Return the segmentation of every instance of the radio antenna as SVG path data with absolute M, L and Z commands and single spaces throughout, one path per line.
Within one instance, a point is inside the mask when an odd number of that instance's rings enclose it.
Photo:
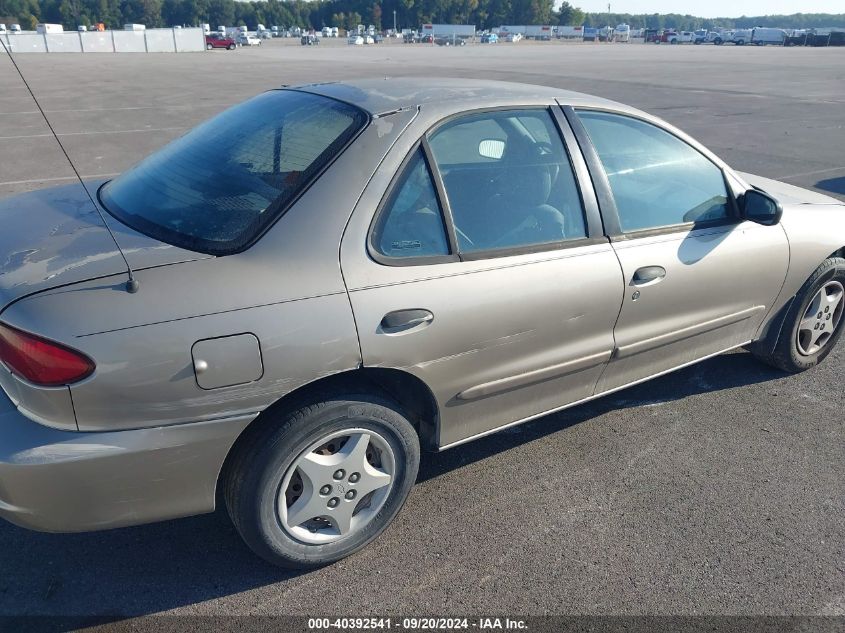
M 120 246 L 111 228 L 105 218 L 99 206 L 85 184 L 59 137 L 55 131 L 33 91 L 23 74 L 9 48 L 1 37 L 0 43 L 5 51 L 27 90 L 34 101 L 40 113 L 82 187 L 93 206 L 114 243 L 126 266 L 128 275 L 128 279 L 125 285 L 126 291 L 132 294 L 138 292 L 140 285 L 134 276 L 133 271 L 124 252 Z

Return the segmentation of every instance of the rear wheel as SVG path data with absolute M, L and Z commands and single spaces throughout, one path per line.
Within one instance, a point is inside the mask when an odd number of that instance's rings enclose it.
M 230 515 L 240 534 L 253 551 L 273 564 L 290 568 L 312 568 L 328 564 L 350 555 L 365 546 L 383 532 L 401 508 L 416 478 L 420 452 L 418 436 L 407 418 L 395 404 L 375 396 L 360 395 L 326 399 L 269 420 L 237 448 L 227 474 L 225 496 Z
M 209 43 L 206 47 L 208 51 L 213 49 L 213 45 Z
M 832 351 L 842 334 L 845 308 L 845 259 L 836 257 L 828 259 L 817 269 L 800 290 L 787 314 L 773 351 L 765 351 L 772 346 L 763 341 L 752 346 L 752 353 L 761 360 L 785 371 L 796 373 L 809 369 L 820 363 Z

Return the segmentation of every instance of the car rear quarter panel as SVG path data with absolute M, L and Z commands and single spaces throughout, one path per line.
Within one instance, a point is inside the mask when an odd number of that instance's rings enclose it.
M 89 355 L 98 366 L 94 374 L 69 389 L 79 430 L 114 430 L 165 425 L 230 416 L 262 410 L 293 389 L 322 377 L 360 366 L 358 338 L 339 263 L 340 237 L 355 203 L 386 151 L 416 113 L 403 111 L 389 122 L 375 120 L 281 219 L 256 244 L 242 253 L 135 271 L 141 288 L 135 295 L 125 292 L 126 275 L 117 275 L 51 290 L 14 302 L 0 316 L 6 323 L 68 345 Z M 197 383 L 191 351 L 196 341 L 249 333 L 259 339 L 263 374 L 258 380 L 229 387 L 202 390 Z

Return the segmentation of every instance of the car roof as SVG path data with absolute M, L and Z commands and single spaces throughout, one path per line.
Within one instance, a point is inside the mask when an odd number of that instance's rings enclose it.
M 634 110 L 628 106 L 605 99 L 574 91 L 558 88 L 519 83 L 470 79 L 418 78 L 386 78 L 310 84 L 286 87 L 329 97 L 350 103 L 374 115 L 382 114 L 406 108 L 430 105 L 445 107 L 457 111 L 500 105 L 544 103 L 556 99 L 566 105 L 609 107 L 613 109 Z

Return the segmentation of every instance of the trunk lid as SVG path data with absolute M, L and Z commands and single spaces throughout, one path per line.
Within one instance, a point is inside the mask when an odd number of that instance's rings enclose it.
M 100 277 L 126 273 L 126 265 L 104 223 L 82 186 L 78 183 L 15 195 L 0 200 L 0 311 L 19 298 L 48 289 Z M 138 233 L 103 213 L 134 270 L 201 258 L 205 256 L 168 245 Z M 102 183 L 87 184 L 93 193 Z

